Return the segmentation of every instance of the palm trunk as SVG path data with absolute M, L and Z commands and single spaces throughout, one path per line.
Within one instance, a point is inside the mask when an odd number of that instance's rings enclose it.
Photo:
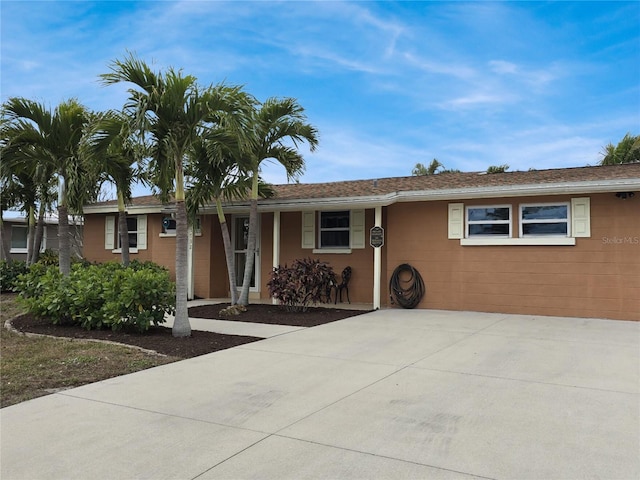
M 184 192 L 184 179 L 182 170 L 181 157 L 176 160 L 176 270 L 176 309 L 174 322 L 172 333 L 174 337 L 187 337 L 191 335 L 191 329 L 188 316 L 188 308 L 187 304 L 188 288 L 188 225 Z
M 36 226 L 34 245 L 30 264 L 34 264 L 38 262 L 44 234 L 44 224 L 45 208 L 42 203 L 39 208 L 38 218 Z
M 258 172 L 253 172 L 253 181 L 251 198 L 250 203 L 249 228 L 248 235 L 248 240 L 246 256 L 245 267 L 243 282 L 240 298 L 238 303 L 245 306 L 249 304 L 249 293 L 254 266 L 256 246 L 257 211 L 258 181 Z
M 59 270 L 64 276 L 68 276 L 71 270 L 70 263 L 70 243 L 68 217 L 68 207 L 64 204 L 60 203 L 58 206 L 58 220 L 59 256 Z
M 119 213 L 118 222 L 119 222 L 118 226 L 120 239 L 122 264 L 127 267 L 130 262 L 129 240 L 128 236 L 127 215 L 125 209 L 123 193 L 118 189 L 118 209 Z
M 11 257 L 9 245 L 7 241 L 7 235 L 5 234 L 3 216 L 0 211 L 0 236 L 1 250 L 1 254 L 0 258 L 5 260 L 9 266 L 12 262 L 12 257 Z
M 226 263 L 228 272 L 228 276 L 230 288 L 231 304 L 234 305 L 238 303 L 238 298 L 237 281 L 235 273 L 234 258 L 234 254 L 232 246 L 227 223 L 222 208 L 221 200 L 216 197 L 216 208 L 221 229 L 225 254 Z
M 28 211 L 28 222 L 27 245 L 27 255 L 26 264 L 29 265 L 33 264 L 32 260 L 34 253 L 35 229 L 35 207 L 32 205 L 30 205 Z

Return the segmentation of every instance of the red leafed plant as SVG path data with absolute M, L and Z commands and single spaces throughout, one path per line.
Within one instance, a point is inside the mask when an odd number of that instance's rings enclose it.
M 315 304 L 328 299 L 332 285 L 335 285 L 336 277 L 331 266 L 323 262 L 309 258 L 307 259 L 295 259 L 290 268 L 286 265 L 276 267 L 271 273 L 270 279 L 267 284 L 271 296 L 277 299 L 287 311 L 302 312 L 306 311 L 310 304 Z

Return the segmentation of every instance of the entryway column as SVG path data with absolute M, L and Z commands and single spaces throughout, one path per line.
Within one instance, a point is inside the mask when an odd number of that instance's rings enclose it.
M 380 309 L 381 303 L 381 282 L 382 262 L 381 247 L 377 248 L 373 248 L 374 252 L 374 276 L 373 299 L 373 309 L 375 310 Z M 375 213 L 374 226 L 382 227 L 382 207 L 378 205 L 375 209 Z
M 278 267 L 280 263 L 280 211 L 275 211 L 273 219 L 273 267 L 274 269 Z M 272 297 L 272 303 L 276 304 L 278 303 L 276 299 Z

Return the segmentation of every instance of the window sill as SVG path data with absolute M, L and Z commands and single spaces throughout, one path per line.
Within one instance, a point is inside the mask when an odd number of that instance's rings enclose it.
M 159 233 L 159 237 L 162 238 L 174 238 L 176 237 L 176 233 Z M 197 232 L 193 235 L 197 237 L 203 236 L 201 232 Z
M 545 246 L 572 246 L 576 244 L 575 238 L 571 237 L 532 237 L 528 238 L 468 238 L 460 240 L 460 246 L 535 246 L 540 245 Z
M 27 248 L 11 248 L 10 251 L 11 254 L 24 254 L 28 253 Z
M 129 251 L 130 254 L 133 254 L 138 253 L 138 249 L 136 248 L 130 248 Z M 112 253 L 118 254 L 122 253 L 122 250 L 120 249 L 114 249 L 113 251 L 112 249 Z
M 352 253 L 352 249 L 348 248 L 322 248 L 318 249 L 313 249 L 312 253 L 317 254 L 350 254 Z

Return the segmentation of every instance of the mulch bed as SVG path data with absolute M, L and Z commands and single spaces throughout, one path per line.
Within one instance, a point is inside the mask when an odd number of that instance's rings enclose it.
M 218 312 L 231 304 L 227 303 L 191 307 L 187 310 L 189 317 L 197 318 L 227 320 L 245 322 L 259 323 L 306 327 L 312 327 L 366 313 L 364 311 L 317 307 L 309 307 L 306 312 L 290 312 L 278 305 L 266 304 L 252 304 L 247 306 L 247 311 L 237 315 L 223 316 Z
M 186 359 L 260 340 L 261 338 L 192 330 L 191 338 L 173 338 L 171 328 L 159 326 L 151 327 L 145 334 L 134 331 L 88 330 L 76 325 L 53 325 L 46 319 L 36 317 L 30 314 L 25 314 L 14 318 L 11 322 L 14 329 L 24 333 L 34 333 L 66 338 L 103 340 L 136 346 L 165 355 Z M 287 312 L 274 305 L 255 304 L 248 307 L 248 311 L 236 316 L 225 317 L 224 320 L 311 327 L 365 313 L 362 311 L 317 308 L 313 308 L 303 313 L 295 313 Z M 217 304 L 189 308 L 189 317 L 222 319 L 218 312 L 229 304 Z

